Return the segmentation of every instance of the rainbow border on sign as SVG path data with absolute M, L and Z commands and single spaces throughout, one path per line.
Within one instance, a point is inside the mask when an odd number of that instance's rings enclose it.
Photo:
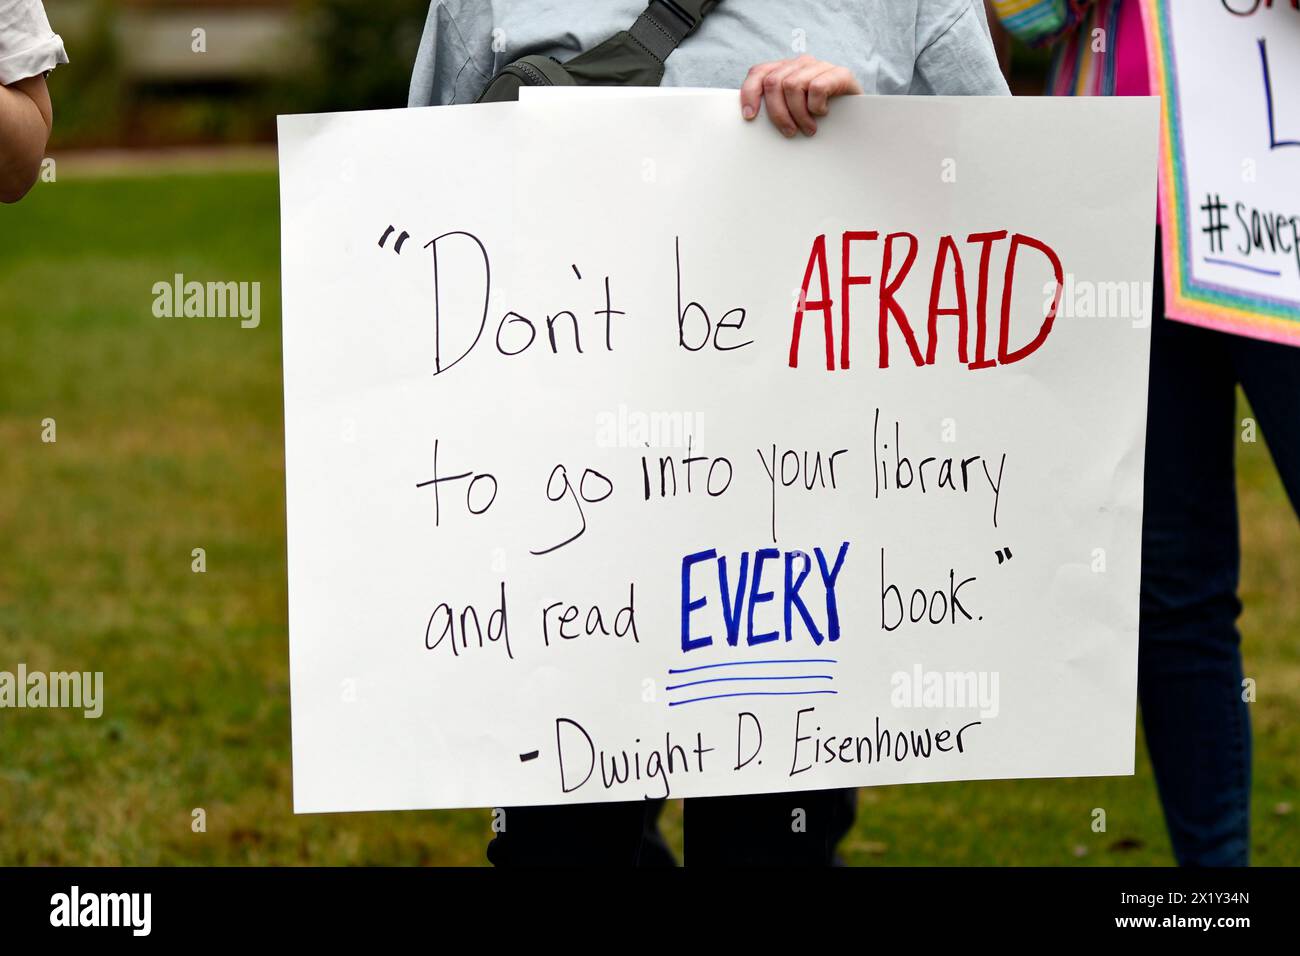
M 1169 318 L 1238 335 L 1300 346 L 1300 305 L 1283 300 L 1260 296 L 1195 281 L 1189 267 L 1189 217 L 1187 211 L 1187 189 L 1176 71 L 1169 14 L 1169 0 L 1141 0 L 1152 92 L 1161 97 L 1159 192 L 1165 282 L 1166 314 Z

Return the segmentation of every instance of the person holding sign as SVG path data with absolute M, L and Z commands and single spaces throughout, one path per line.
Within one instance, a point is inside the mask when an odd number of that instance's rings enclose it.
M 1300 507 L 1300 349 L 1259 337 L 1244 323 L 1238 335 L 1172 319 L 1172 295 L 1157 253 L 1154 283 L 1142 553 L 1139 695 L 1146 738 L 1176 858 L 1181 865 L 1219 866 L 1248 864 L 1251 735 L 1247 701 L 1253 699 L 1252 683 L 1244 678 L 1237 625 L 1240 554 L 1234 468 L 1236 387 L 1241 384 L 1263 431 L 1293 506 Z M 1051 3 L 993 0 L 1003 25 L 1029 42 L 1059 42 L 1048 86 L 1052 95 L 1151 95 L 1147 29 L 1165 5 L 1145 0 Z M 1200 4 L 1202 17 L 1272 16 L 1274 28 L 1289 18 L 1289 29 L 1300 30 L 1295 4 Z M 1253 42 L 1245 49 L 1252 82 L 1257 82 L 1257 53 Z M 1220 108 L 1225 114 L 1244 107 L 1225 91 Z M 1248 419 L 1240 427 L 1253 433 L 1254 423 Z M 1165 217 L 1164 230 L 1178 228 Z
M 521 85 L 623 85 L 740 88 L 739 111 L 746 121 L 763 113 L 786 137 L 815 134 L 834 97 L 857 94 L 1007 95 L 1008 90 L 992 46 L 982 0 L 861 0 L 850 5 L 738 0 L 618 0 L 596 5 L 567 0 L 539 5 L 522 0 L 432 2 L 412 77 L 409 106 L 426 106 L 515 98 Z M 837 844 L 852 823 L 856 794 L 851 789 L 686 800 L 685 849 L 687 864 L 830 864 Z M 576 863 L 630 865 L 673 862 L 656 829 L 661 801 L 511 808 L 487 854 L 495 865 Z

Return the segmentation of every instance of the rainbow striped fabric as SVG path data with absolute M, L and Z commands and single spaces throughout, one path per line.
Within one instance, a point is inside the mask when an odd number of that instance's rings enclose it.
M 992 0 L 995 12 L 1005 28 L 1011 33 L 1027 43 L 1035 45 L 1050 41 L 1071 25 L 1074 5 L 1064 0 Z
M 1136 4 L 1117 0 L 993 0 L 996 13 L 1005 28 L 1024 42 L 1038 46 L 1055 44 L 1056 48 L 1045 91 L 1048 95 L 1069 96 L 1094 95 L 1145 95 L 1146 89 L 1125 89 L 1128 77 L 1139 76 L 1144 87 L 1146 80 L 1145 51 Z
M 1082 10 L 1074 9 L 1071 22 L 1064 28 L 1071 31 L 1059 44 L 1049 72 L 1046 91 L 1049 96 L 1104 96 L 1117 95 L 1117 77 L 1121 61 L 1119 45 L 1125 41 L 1120 22 L 1123 0 L 1099 0 Z

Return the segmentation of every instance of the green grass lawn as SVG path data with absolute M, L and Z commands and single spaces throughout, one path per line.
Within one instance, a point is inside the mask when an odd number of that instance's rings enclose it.
M 43 183 L 20 206 L 0 208 L 5 250 L 0 255 L 0 669 L 103 670 L 107 708 L 99 721 L 56 710 L 0 711 L 0 864 L 469 864 L 482 862 L 490 825 L 487 811 L 294 816 L 291 811 L 276 177 L 272 173 L 244 172 Z M 843 849 L 854 864 L 1168 864 L 1172 860 L 1145 754 L 1134 777 L 940 784 L 863 790 L 858 825 Z M 1246 672 L 1257 680 L 1253 858 L 1259 864 L 1300 864 L 1296 814 L 1300 708 L 1300 534 L 1262 443 L 1241 445 Z M 236 319 L 154 318 L 152 285 L 179 272 L 194 280 L 261 281 L 262 325 L 243 330 Z M 670 837 L 680 849 L 680 811 L 673 805 L 665 817 Z M 207 573 L 191 573 L 191 550 L 206 548 Z M 1091 832 L 1092 809 L 1107 810 L 1108 832 Z M 45 418 L 56 419 L 57 442 L 40 441 Z M 206 810 L 207 831 L 191 831 L 193 809 Z

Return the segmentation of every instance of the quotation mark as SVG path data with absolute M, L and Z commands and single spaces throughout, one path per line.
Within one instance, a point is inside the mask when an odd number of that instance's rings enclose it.
M 995 551 L 998 560 L 998 564 L 1001 565 L 1005 561 L 1009 561 L 1012 557 L 1011 548 L 1007 547 L 1004 549 L 1000 549 Z
M 402 231 L 399 235 L 393 247 L 395 253 L 400 254 L 401 248 L 403 244 L 409 236 L 408 232 Z M 395 227 L 390 224 L 385 231 L 379 240 L 378 245 L 382 248 L 388 237 L 395 231 Z

